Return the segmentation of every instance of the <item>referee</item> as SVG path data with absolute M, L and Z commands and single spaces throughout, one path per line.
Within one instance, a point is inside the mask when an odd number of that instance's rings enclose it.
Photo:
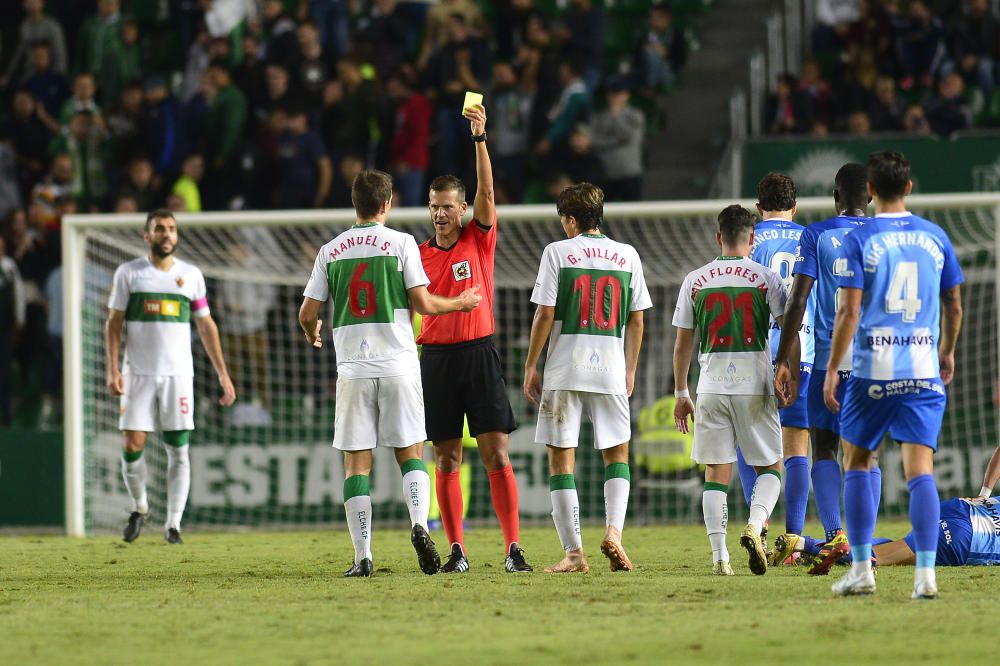
M 477 191 L 473 205 L 473 219 L 463 227 L 462 220 L 468 208 L 463 181 L 452 175 L 439 176 L 430 184 L 429 210 L 436 234 L 419 248 L 431 293 L 447 297 L 478 285 L 485 303 L 473 312 L 424 317 L 417 342 L 422 345 L 421 371 L 424 390 L 427 437 L 434 443 L 436 466 L 435 488 L 445 532 L 451 546 L 449 559 L 440 570 L 444 573 L 461 573 L 469 570 L 463 535 L 463 502 L 459 474 L 463 455 L 462 436 L 466 417 L 488 474 L 492 500 L 505 540 L 505 569 L 509 572 L 532 572 L 519 544 L 518 490 L 508 455 L 508 434 L 517 427 L 509 401 L 498 351 L 494 342 L 494 264 L 497 235 L 492 169 L 486 143 L 486 113 L 482 104 L 465 109 L 462 114 L 469 119 L 476 152 Z

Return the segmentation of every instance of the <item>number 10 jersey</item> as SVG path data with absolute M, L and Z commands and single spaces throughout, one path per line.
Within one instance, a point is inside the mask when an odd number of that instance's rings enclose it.
M 782 317 L 787 297 L 783 282 L 779 275 L 766 266 L 744 257 L 720 257 L 687 275 L 682 283 L 672 323 L 678 328 L 699 329 L 699 359 L 701 369 L 697 393 L 737 395 L 770 395 L 773 391 L 773 374 L 768 334 L 770 318 Z
M 624 331 L 630 313 L 652 307 L 639 256 L 632 246 L 612 240 L 601 234 L 585 234 L 549 244 L 544 250 L 531 299 L 534 304 L 555 307 L 555 315 L 543 377 L 543 390 L 570 390 L 608 394 L 626 394 L 626 369 L 624 349 Z

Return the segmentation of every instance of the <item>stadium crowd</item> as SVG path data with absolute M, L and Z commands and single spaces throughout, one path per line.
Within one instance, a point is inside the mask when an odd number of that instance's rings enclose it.
M 486 92 L 498 204 L 550 200 L 571 181 L 599 182 L 615 201 L 640 198 L 645 115 L 629 103 L 633 93 L 655 101 L 671 86 L 684 60 L 684 36 L 674 25 L 669 3 L 653 5 L 637 24 L 643 38 L 622 57 L 606 58 L 605 37 L 611 19 L 601 3 L 589 0 L 417 1 L 377 0 L 21 0 L 0 7 L 0 223 L 0 329 L 0 373 L 8 377 L 13 356 L 26 373 L 48 364 L 47 394 L 58 396 L 59 312 L 59 222 L 62 215 L 78 212 L 137 212 L 164 206 L 175 211 L 349 207 L 352 179 L 364 168 L 380 168 L 394 175 L 397 205 L 424 205 L 430 177 L 451 172 L 474 184 L 473 151 L 463 151 L 468 125 L 460 109 L 466 89 Z M 0 381 L 0 425 L 10 423 L 10 381 Z M 20 386 L 38 384 L 22 377 Z
M 804 63 L 801 78 L 788 73 L 781 75 L 766 102 L 764 125 L 769 134 L 809 134 L 819 137 L 835 131 L 862 137 L 874 132 L 904 132 L 915 135 L 948 135 L 971 128 L 1000 126 L 1000 89 L 997 85 L 998 36 L 1000 24 L 989 0 L 816 0 L 817 23 L 812 34 L 813 57 Z

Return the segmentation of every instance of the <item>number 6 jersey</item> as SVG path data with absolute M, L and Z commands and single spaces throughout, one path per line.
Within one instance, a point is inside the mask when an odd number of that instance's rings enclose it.
M 422 266 L 417 244 L 412 236 L 372 222 L 353 226 L 320 249 L 303 296 L 322 302 L 332 298 L 331 325 L 339 375 L 348 379 L 372 378 L 419 374 L 420 370 L 409 311 L 408 289 L 429 283 Z
M 769 268 L 746 257 L 720 257 L 687 275 L 682 283 L 672 323 L 675 327 L 699 330 L 699 347 L 700 375 L 697 393 L 739 395 L 770 395 L 773 391 L 773 373 L 769 342 L 769 320 L 783 315 L 786 299 L 785 289 L 780 276 Z
M 570 390 L 608 394 L 626 394 L 626 367 L 624 349 L 624 331 L 630 312 L 644 310 L 652 307 L 638 254 L 632 246 L 612 240 L 599 233 L 587 233 L 549 244 L 544 250 L 531 299 L 534 304 L 555 307 L 555 315 L 543 377 L 543 390 Z

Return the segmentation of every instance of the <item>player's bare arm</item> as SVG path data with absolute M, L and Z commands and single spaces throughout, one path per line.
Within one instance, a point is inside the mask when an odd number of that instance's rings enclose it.
M 529 346 L 525 362 L 525 369 L 523 391 L 526 398 L 533 404 L 537 405 L 541 395 L 541 376 L 537 369 L 537 365 L 543 348 L 550 335 L 555 319 L 555 310 L 554 306 L 538 305 L 534 316 L 530 333 Z
M 305 296 L 299 312 L 298 318 L 299 324 L 303 331 L 310 345 L 316 348 L 322 348 L 322 321 L 318 317 L 322 303 L 314 299 Z
M 792 359 L 793 346 L 800 344 L 798 333 L 807 308 L 808 299 L 815 281 L 811 276 L 795 275 L 786 306 L 784 316 L 785 325 L 781 327 L 780 341 L 775 361 L 775 387 L 783 407 L 795 402 L 798 392 L 796 372 L 792 371 Z M 797 361 L 794 366 L 799 366 Z
M 625 330 L 624 345 L 626 364 L 626 393 L 630 398 L 634 390 L 635 378 L 644 330 L 644 316 L 642 310 L 630 311 Z
M 407 290 L 412 308 L 421 315 L 440 315 L 458 311 L 467 312 L 474 310 L 482 300 L 482 296 L 479 292 L 481 286 L 477 285 L 464 291 L 458 297 L 443 297 L 431 293 L 425 286 L 421 285 Z
M 960 285 L 941 291 L 941 332 L 939 346 L 940 375 L 943 383 L 948 386 L 954 377 L 954 352 L 962 325 L 963 311 L 961 298 Z
M 985 472 L 979 499 L 985 499 L 990 497 L 993 489 L 1000 480 L 1000 447 L 999 445 L 992 455 Z
M 689 418 L 693 418 L 694 412 L 694 404 L 689 395 L 688 379 L 694 342 L 694 329 L 676 327 L 676 336 L 673 357 L 673 364 L 675 383 L 675 393 L 677 397 L 674 411 L 675 425 L 679 431 L 686 434 L 690 431 Z
M 842 288 L 840 303 L 835 317 L 831 348 L 823 390 L 825 403 L 830 410 L 835 413 L 840 411 L 840 405 L 836 398 L 836 394 L 840 379 L 838 368 L 855 334 L 858 324 L 863 290 L 855 288 Z
M 107 386 L 113 396 L 120 396 L 124 394 L 124 379 L 119 367 L 119 362 L 122 332 L 126 313 L 122 310 L 110 309 L 108 318 L 105 327 L 106 377 Z
M 475 141 L 476 159 L 477 189 L 473 204 L 473 210 L 474 216 L 481 226 L 486 227 L 492 226 L 496 218 L 493 177 L 491 163 L 486 141 Z M 483 105 L 479 104 L 464 110 L 463 115 L 470 120 L 470 128 L 472 136 L 480 136 L 486 134 L 486 112 Z
M 217 402 L 223 406 L 228 406 L 234 404 L 236 397 L 236 391 L 227 369 L 224 357 L 217 325 L 211 315 L 195 318 L 196 329 L 203 346 L 217 374 L 223 393 Z

